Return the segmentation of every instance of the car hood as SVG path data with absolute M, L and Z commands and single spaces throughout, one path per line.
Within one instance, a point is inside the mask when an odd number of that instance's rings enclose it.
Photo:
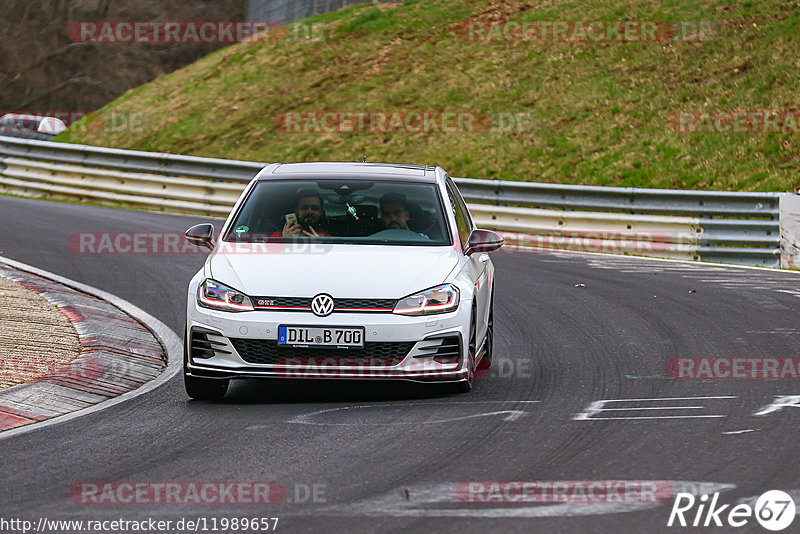
M 310 297 L 320 293 L 327 293 L 336 298 L 399 298 L 442 283 L 458 264 L 460 254 L 451 246 L 434 247 L 367 245 L 318 245 L 308 250 L 286 252 L 281 245 L 238 245 L 236 250 L 217 250 L 210 256 L 208 266 L 211 278 L 253 296 L 287 296 Z

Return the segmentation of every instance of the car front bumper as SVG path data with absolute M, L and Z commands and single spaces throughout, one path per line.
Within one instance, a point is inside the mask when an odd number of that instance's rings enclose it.
M 455 312 L 418 317 L 397 315 L 390 313 L 334 313 L 324 318 L 305 311 L 292 312 L 276 311 L 226 312 L 200 307 L 191 293 L 188 300 L 185 366 L 186 375 L 221 379 L 240 378 L 331 379 L 354 380 L 395 380 L 419 382 L 453 382 L 466 380 L 469 376 L 467 348 L 470 320 L 470 301 L 462 301 Z M 280 325 L 355 327 L 365 327 L 365 349 L 324 349 L 320 348 L 292 349 L 277 347 L 277 332 Z M 259 347 L 257 358 L 248 347 Z

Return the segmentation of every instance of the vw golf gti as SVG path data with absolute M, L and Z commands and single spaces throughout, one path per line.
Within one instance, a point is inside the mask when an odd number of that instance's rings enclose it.
M 503 246 L 502 235 L 477 228 L 455 183 L 441 167 L 370 163 L 296 163 L 268 165 L 245 188 L 218 235 L 208 222 L 188 229 L 185 236 L 191 243 L 211 249 L 202 269 L 192 278 L 188 290 L 184 369 L 186 391 L 191 398 L 209 400 L 223 398 L 232 378 L 393 380 L 434 383 L 449 391 L 470 391 L 476 370 L 490 367 L 493 343 L 494 267 L 488 253 Z

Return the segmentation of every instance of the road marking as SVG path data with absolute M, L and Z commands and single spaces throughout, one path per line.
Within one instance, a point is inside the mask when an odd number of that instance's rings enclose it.
M 703 406 L 668 406 L 664 407 L 646 407 L 624 408 L 612 408 L 606 411 L 620 411 L 643 410 L 656 410 L 679 409 L 703 409 Z
M 786 407 L 800 407 L 800 395 L 789 395 L 787 396 L 776 396 L 776 399 L 770 404 L 763 407 L 757 412 L 752 415 L 756 416 L 763 416 L 781 410 Z
M 754 508 L 757 501 L 761 494 L 752 496 L 738 499 L 737 504 L 745 504 L 750 506 Z M 794 489 L 790 490 L 784 490 L 795 502 L 800 502 L 800 489 Z M 795 512 L 795 516 L 800 515 L 800 507 L 798 507 Z
M 659 258 L 628 258 L 598 253 L 566 252 L 562 254 L 552 254 L 557 258 L 569 259 L 581 254 L 588 256 L 587 265 L 597 269 L 614 270 L 619 273 L 648 274 L 664 272 L 671 272 L 686 280 L 700 284 L 704 287 L 708 284 L 724 289 L 770 290 L 774 292 L 781 292 L 800 297 L 800 292 L 797 288 L 797 272 L 768 268 L 706 262 L 691 263 L 686 260 L 678 260 Z M 767 306 L 771 309 L 784 309 L 780 302 Z
M 696 281 L 700 282 L 718 284 L 735 284 L 746 285 L 752 283 L 751 279 L 745 278 L 695 278 Z
M 791 328 L 780 328 L 772 330 L 746 330 L 745 333 L 748 334 L 757 334 L 780 335 L 796 335 L 800 334 L 797 329 Z
M 783 269 L 712 262 L 699 262 L 695 260 L 685 260 L 665 258 L 643 257 L 632 258 L 611 254 L 586 252 L 582 251 L 559 251 L 551 255 L 566 258 L 579 255 L 587 256 L 589 263 L 601 268 L 618 270 L 620 265 L 635 268 L 654 268 L 658 263 L 663 270 L 684 271 L 724 271 L 732 274 L 737 270 L 744 274 L 758 272 L 767 275 L 777 275 L 782 274 L 795 275 L 799 273 Z
M 665 401 L 680 400 L 713 399 L 730 399 L 737 398 L 737 396 L 699 396 L 695 397 L 673 397 L 651 398 L 643 398 L 621 399 L 606 399 L 599 402 L 627 402 L 638 401 L 642 402 L 649 401 Z
M 605 412 L 635 411 L 644 410 L 682 410 L 703 409 L 707 407 L 690 405 L 684 406 L 656 406 L 634 407 L 605 407 L 611 403 L 679 401 L 687 400 L 691 401 L 719 399 L 733 399 L 737 396 L 702 396 L 698 397 L 668 397 L 647 399 L 643 398 L 625 399 L 606 399 L 591 402 L 584 412 L 574 415 L 573 420 L 583 421 L 588 420 L 592 421 L 605 420 L 633 420 L 656 419 L 711 418 L 725 417 L 725 415 L 715 414 L 689 415 L 664 415 L 644 416 L 596 417 L 596 415 Z
M 659 416 L 637 416 L 615 417 L 595 417 L 583 419 L 574 418 L 574 420 L 589 420 L 593 421 L 614 420 L 636 420 L 659 419 L 679 419 L 702 418 L 718 418 L 727 417 L 724 415 L 718 415 L 681 415 Z
M 427 421 L 413 421 L 409 422 L 393 421 L 372 423 L 366 422 L 318 422 L 309 419 L 325 414 L 349 410 L 360 409 L 388 408 L 404 406 L 425 406 L 456 405 L 471 406 L 477 404 L 518 404 L 522 403 L 531 404 L 541 402 L 535 401 L 465 401 L 443 402 L 416 402 L 369 404 L 346 406 L 319 410 L 293 417 L 285 422 L 291 424 L 302 424 L 322 426 L 384 426 L 407 425 L 434 424 L 446 423 L 481 417 L 503 416 L 504 421 L 516 421 L 528 413 L 523 410 L 512 409 L 492 411 Z M 257 430 L 267 428 L 272 428 L 272 425 L 249 425 L 246 430 Z
M 625 375 L 625 378 L 630 379 L 657 379 L 674 380 L 674 378 L 669 376 L 663 375 L 645 375 L 641 376 L 633 375 Z
M 745 429 L 743 430 L 742 430 L 722 432 L 723 435 L 734 435 L 747 433 L 754 432 L 761 429 Z

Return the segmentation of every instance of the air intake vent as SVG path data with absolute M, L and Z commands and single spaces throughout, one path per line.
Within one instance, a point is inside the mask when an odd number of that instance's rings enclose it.
M 196 330 L 192 330 L 190 344 L 191 352 L 190 352 L 192 359 L 208 359 L 220 354 L 232 354 L 227 350 L 227 345 L 223 342 L 219 340 L 219 336 Z
M 428 357 L 433 356 L 434 361 L 441 364 L 452 364 L 460 362 L 461 353 L 460 338 L 456 335 L 440 338 L 429 338 L 423 341 L 418 348 L 420 352 L 416 357 Z

